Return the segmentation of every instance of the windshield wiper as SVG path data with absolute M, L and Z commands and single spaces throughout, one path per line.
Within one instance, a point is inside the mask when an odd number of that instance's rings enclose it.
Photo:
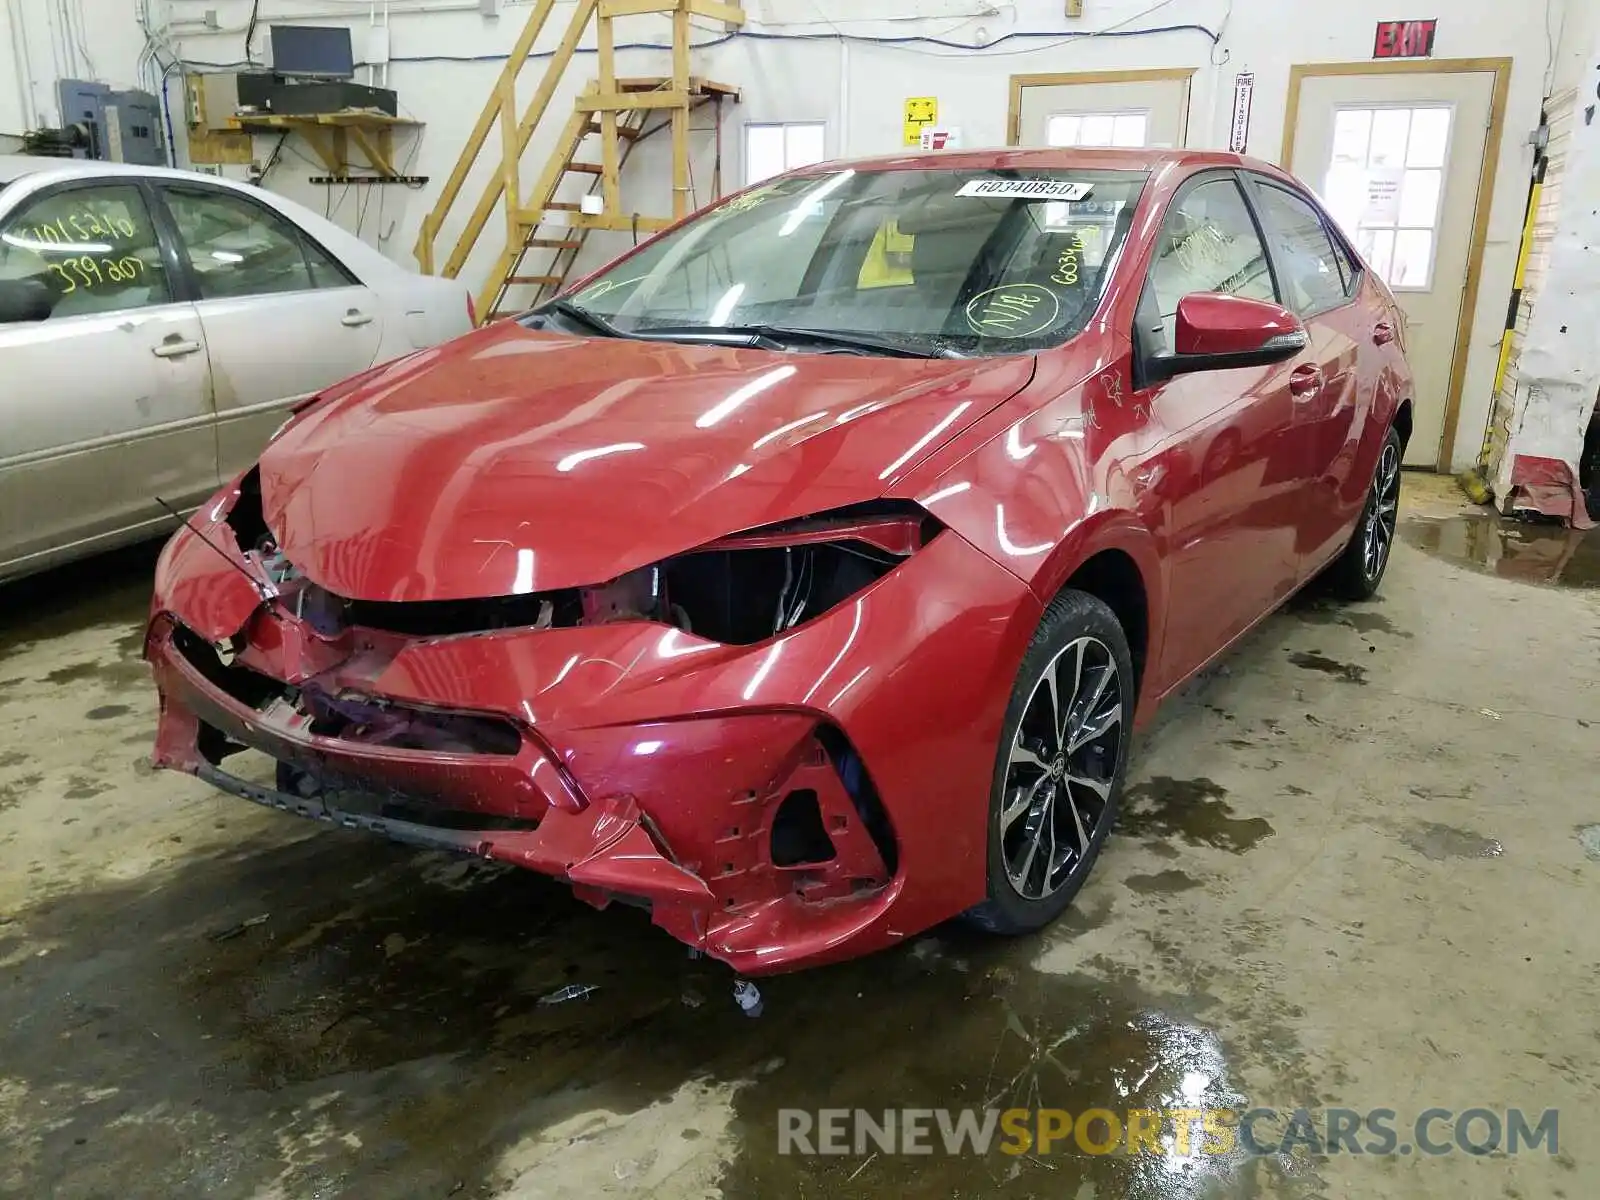
M 625 338 L 631 336 L 605 318 L 567 299 L 557 299 L 552 301 L 542 309 L 540 313 L 553 312 L 582 325 L 604 337 Z
M 868 334 L 767 324 L 724 326 L 668 326 L 623 330 L 604 317 L 566 299 L 557 299 L 545 306 L 540 312 L 554 312 L 607 337 L 641 340 L 691 341 L 774 350 L 788 349 L 794 342 L 909 358 L 960 358 L 964 356 L 946 347 L 930 348 L 895 339 Z
M 910 358 L 959 358 L 964 356 L 946 347 L 927 347 L 892 338 L 868 334 L 767 324 L 722 326 L 689 326 L 640 330 L 634 336 L 663 338 L 669 340 L 702 340 L 712 342 L 739 341 L 746 345 L 770 349 L 786 349 L 795 342 Z

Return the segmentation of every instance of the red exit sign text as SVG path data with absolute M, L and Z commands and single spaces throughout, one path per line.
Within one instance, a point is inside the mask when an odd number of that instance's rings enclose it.
M 1435 36 L 1438 23 L 1436 19 L 1379 22 L 1377 29 L 1373 58 L 1377 59 L 1394 58 L 1424 58 L 1433 56 Z

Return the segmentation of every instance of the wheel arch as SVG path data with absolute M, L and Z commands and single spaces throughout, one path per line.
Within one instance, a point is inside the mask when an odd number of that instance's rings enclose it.
M 1409 442 L 1413 428 L 1413 405 L 1410 397 L 1402 398 L 1397 408 L 1391 424 L 1399 434 L 1403 453 Z
M 1145 527 L 1111 519 L 1064 545 L 1061 553 L 1033 579 L 1034 590 L 1046 603 L 1065 590 L 1078 590 L 1094 596 L 1113 610 L 1126 635 L 1134 667 L 1135 691 L 1140 701 L 1140 716 L 1147 715 L 1148 699 L 1160 691 L 1151 685 L 1159 657 L 1164 608 L 1160 564 L 1153 535 Z

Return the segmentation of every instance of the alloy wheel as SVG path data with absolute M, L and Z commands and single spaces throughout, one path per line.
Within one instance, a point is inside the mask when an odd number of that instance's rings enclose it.
M 1400 453 L 1397 445 L 1392 440 L 1385 445 L 1374 477 L 1363 537 L 1363 568 L 1368 579 L 1375 579 L 1382 573 L 1392 546 L 1396 526 L 1400 479 Z
M 1063 648 L 1049 663 L 1028 698 L 1010 752 L 999 821 L 1002 852 L 1010 883 L 1021 898 L 1040 901 L 1063 888 L 1086 859 L 1109 805 L 1124 734 L 1124 716 L 1118 667 L 1109 646 L 1094 637 L 1080 637 Z

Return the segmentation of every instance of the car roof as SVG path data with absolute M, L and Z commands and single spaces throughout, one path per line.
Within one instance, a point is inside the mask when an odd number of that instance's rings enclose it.
M 356 274 L 365 283 L 413 274 L 352 234 L 288 196 L 219 176 L 165 167 L 43 156 L 0 155 L 0 185 L 9 185 L 26 179 L 20 190 L 30 193 L 55 183 L 82 178 L 102 178 L 119 175 L 193 183 L 198 182 L 240 194 L 271 207 L 301 227 Z M 9 199 L 11 192 L 0 192 L 0 200 Z
M 0 182 L 12 182 L 24 176 L 48 172 L 61 178 L 120 174 L 193 180 L 197 178 L 213 183 L 242 189 L 242 185 L 215 175 L 166 167 L 141 165 L 82 158 L 17 155 L 0 155 Z
M 928 170 L 1040 169 L 1049 170 L 1120 170 L 1153 173 L 1163 168 L 1178 167 L 1186 171 L 1210 167 L 1248 168 L 1281 177 L 1282 171 L 1270 163 L 1239 154 L 1219 151 L 1161 148 L 1044 148 L 1000 147 L 981 149 L 906 153 L 823 162 L 811 170 L 830 171 L 843 167 L 862 171 L 919 169 Z

